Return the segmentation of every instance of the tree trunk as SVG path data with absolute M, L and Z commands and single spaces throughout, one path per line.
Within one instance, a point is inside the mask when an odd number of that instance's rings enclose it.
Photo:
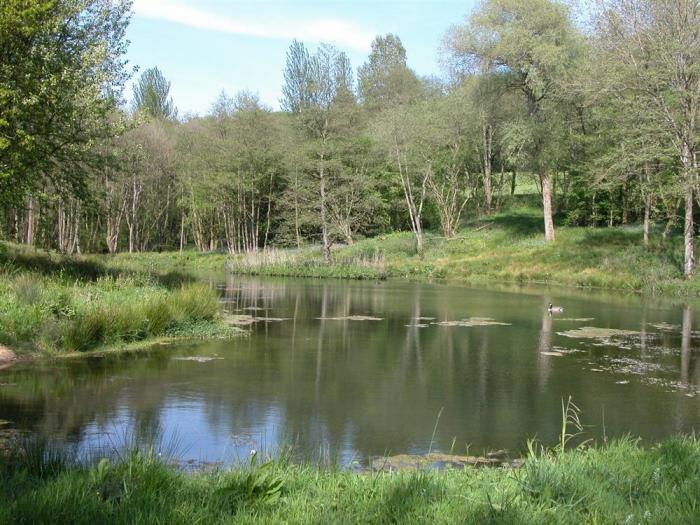
M 36 222 L 35 217 L 35 202 L 33 197 L 30 197 L 28 203 L 27 221 L 27 225 L 26 244 L 32 246 L 34 243 Z
M 422 260 L 424 257 L 424 239 L 422 229 L 422 227 L 415 232 L 416 238 L 416 249 L 418 257 Z
M 184 249 L 185 241 L 185 216 L 184 212 L 181 216 L 180 233 L 180 240 L 179 249 L 180 253 L 182 253 Z
M 493 195 L 492 180 L 492 153 L 493 131 L 490 125 L 482 125 L 483 157 L 483 179 L 485 198 L 485 210 L 487 214 L 490 214 L 492 206 Z
M 689 182 L 686 187 L 685 206 L 684 241 L 684 273 L 685 277 L 689 279 L 693 276 L 695 269 L 694 242 L 693 202 L 694 204 L 693 186 Z
M 513 197 L 515 193 L 516 187 L 516 171 L 514 168 L 512 172 L 511 184 L 510 193 L 511 197 Z
M 688 280 L 694 275 L 695 267 L 694 244 L 694 230 L 693 211 L 695 184 L 695 169 L 697 168 L 695 152 L 691 142 L 693 136 L 692 131 L 686 135 L 683 145 L 681 160 L 684 167 L 685 189 L 685 209 L 684 242 L 685 249 L 684 260 L 684 275 Z
M 555 241 L 555 233 L 553 221 L 552 210 L 551 180 L 550 176 L 547 172 L 543 172 L 540 176 L 542 189 L 543 207 L 544 215 L 545 237 L 545 241 Z
M 330 264 L 331 260 L 330 241 L 328 231 L 326 215 L 326 204 L 325 181 L 325 172 L 324 167 L 322 164 L 319 171 L 320 183 L 320 209 L 322 228 L 322 239 L 324 259 L 325 264 Z
M 643 234 L 643 242 L 645 247 L 649 246 L 650 221 L 651 207 L 651 198 L 647 195 L 644 200 L 644 211 Z

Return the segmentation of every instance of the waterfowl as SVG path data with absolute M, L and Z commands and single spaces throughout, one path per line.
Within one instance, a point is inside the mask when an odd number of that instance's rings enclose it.
M 551 302 L 548 307 L 548 311 L 551 313 L 560 313 L 564 311 L 564 308 L 560 306 L 554 306 Z

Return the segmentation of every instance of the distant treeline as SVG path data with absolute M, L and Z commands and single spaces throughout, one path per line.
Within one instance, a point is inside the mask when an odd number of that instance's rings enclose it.
M 133 107 L 126 108 L 121 95 L 129 73 L 124 58 L 130 2 L 107 0 L 41 0 L 31 3 L 9 0 L 0 9 L 0 225 L 5 238 L 71 253 L 182 249 L 193 244 L 200 251 L 226 250 L 231 253 L 320 242 L 329 261 L 333 243 L 399 230 L 412 230 L 420 255 L 426 227 L 452 238 L 465 218 L 491 213 L 511 200 L 525 182 L 543 206 L 545 239 L 555 240 L 554 218 L 565 224 L 602 226 L 641 222 L 647 244 L 655 222 L 667 238 L 676 223 L 684 225 L 685 275 L 694 273 L 694 206 L 698 193 L 700 106 L 700 3 L 696 0 L 609 0 L 582 14 L 555 0 L 484 0 L 466 20 L 447 31 L 440 51 L 445 78 L 421 78 L 407 66 L 406 51 L 397 35 L 376 36 L 366 62 L 355 71 L 345 53 L 325 43 L 312 50 L 297 40 L 288 49 L 280 112 L 267 107 L 252 92 L 222 93 L 205 116 L 180 118 L 169 94 L 170 84 L 157 67 L 144 71 L 134 86 Z

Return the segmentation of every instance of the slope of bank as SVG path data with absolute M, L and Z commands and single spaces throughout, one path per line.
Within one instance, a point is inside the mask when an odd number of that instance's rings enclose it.
M 697 522 L 700 488 L 700 443 L 693 437 L 676 437 L 650 448 L 643 448 L 634 440 L 621 440 L 602 447 L 582 448 L 560 454 L 546 453 L 529 457 L 521 468 L 465 468 L 438 472 L 427 470 L 358 473 L 279 461 L 193 474 L 169 466 L 156 454 L 135 453 L 114 462 L 104 459 L 88 467 L 67 461 L 60 454 L 29 450 L 17 459 L 7 454 L 0 462 L 0 523 L 108 524 L 117 523 L 301 523 L 457 523 L 568 524 L 591 523 L 677 524 Z
M 682 275 L 683 259 L 682 238 L 675 236 L 662 243 L 660 232 L 653 232 L 651 246 L 643 247 L 641 226 L 602 228 L 558 227 L 556 241 L 548 244 L 543 238 L 541 213 L 537 209 L 520 208 L 475 221 L 463 227 L 453 240 L 427 233 L 425 256 L 422 260 L 416 255 L 413 235 L 407 232 L 391 234 L 357 241 L 352 246 L 342 245 L 334 247 L 332 265 L 325 265 L 320 247 L 314 246 L 298 249 L 273 249 L 266 252 L 228 256 L 224 254 L 169 253 L 123 254 L 108 258 L 109 264 L 126 269 L 169 271 L 220 271 L 225 268 L 234 273 L 254 275 L 367 279 L 399 278 L 420 279 L 440 279 L 475 284 L 503 282 L 544 284 L 684 296 L 700 296 L 700 278 L 685 280 Z
M 226 325 L 221 318 L 216 292 L 210 287 L 173 274 L 150 274 L 146 272 L 125 272 L 89 259 L 64 257 L 54 253 L 39 252 L 10 244 L 1 244 L 0 249 L 0 344 L 11 350 L 14 357 L 20 359 L 36 355 L 62 355 L 106 348 L 126 348 L 136 343 L 164 337 L 221 337 L 234 335 L 238 329 Z

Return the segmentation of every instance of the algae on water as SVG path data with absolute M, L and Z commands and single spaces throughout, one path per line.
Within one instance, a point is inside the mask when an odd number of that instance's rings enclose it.
M 640 336 L 640 332 L 636 331 L 608 328 L 593 327 L 588 326 L 557 333 L 559 335 L 572 338 L 593 339 L 598 339 L 602 340 L 614 337 L 629 337 Z
M 491 318 L 479 317 L 473 317 L 465 319 L 452 321 L 433 322 L 431 324 L 439 326 L 450 327 L 464 327 L 487 326 L 492 326 L 496 325 L 503 326 L 510 326 L 512 323 L 499 322 Z
M 227 324 L 235 326 L 247 326 L 251 325 L 255 322 L 255 318 L 250 315 L 244 314 L 224 314 L 223 319 Z
M 343 320 L 358 321 L 382 321 L 383 318 L 361 315 L 352 315 L 348 316 L 328 317 L 319 317 L 315 319 L 320 320 L 330 320 L 339 321 Z
M 204 363 L 215 360 L 222 360 L 222 357 L 216 357 L 196 356 L 189 356 L 185 357 L 175 357 L 174 360 L 183 361 L 191 361 L 200 363 Z
M 661 322 L 659 323 L 648 323 L 649 325 L 650 326 L 659 330 L 666 331 L 680 331 L 681 327 L 678 325 L 670 324 L 665 322 Z

